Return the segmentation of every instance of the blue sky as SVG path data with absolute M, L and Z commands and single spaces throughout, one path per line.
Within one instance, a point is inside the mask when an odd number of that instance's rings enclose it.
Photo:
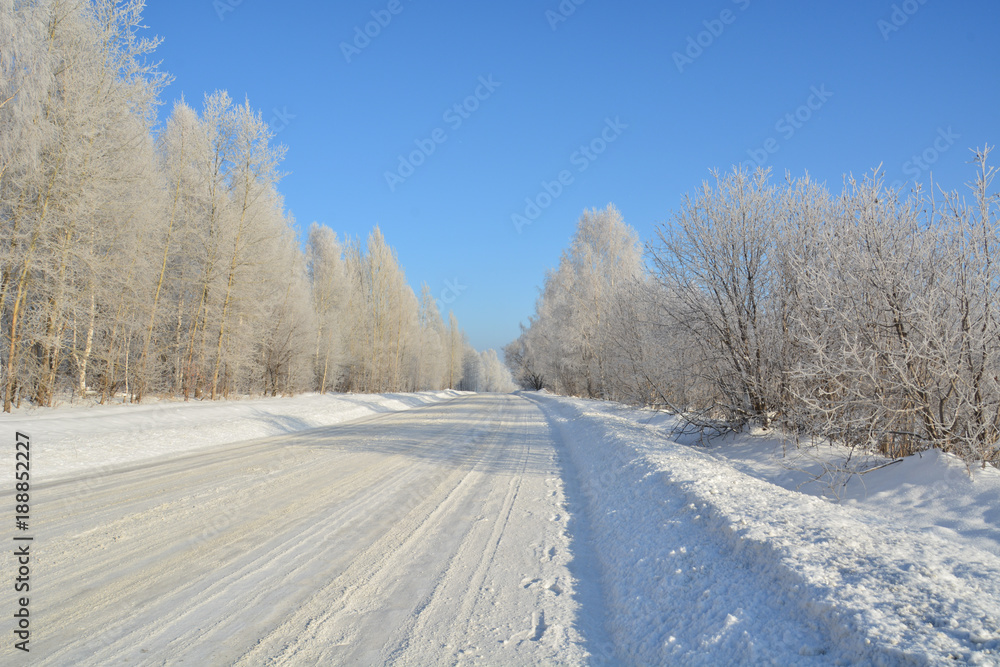
M 518 336 L 518 322 L 527 322 L 547 269 L 555 265 L 583 210 L 614 203 L 645 240 L 657 224 L 668 223 L 684 197 L 715 169 L 756 160 L 780 175 L 809 173 L 839 192 L 845 172 L 861 174 L 882 163 L 889 181 L 933 178 L 954 189 L 972 177 L 968 148 L 999 141 L 1000 3 L 978 0 L 779 2 L 736 0 L 672 3 L 595 0 L 486 1 L 370 0 L 332 3 L 265 0 L 150 0 L 144 15 L 149 31 L 165 39 L 157 54 L 176 81 L 165 91 L 162 117 L 182 94 L 198 109 L 205 93 L 221 89 L 261 110 L 288 149 L 280 189 L 301 230 L 318 220 L 345 236 L 365 236 L 378 223 L 397 252 L 415 290 L 424 282 L 453 309 L 475 348 L 498 348 Z

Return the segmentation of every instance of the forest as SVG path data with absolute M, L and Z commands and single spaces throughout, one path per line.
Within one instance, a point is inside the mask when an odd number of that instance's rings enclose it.
M 23 402 L 50 407 L 59 397 L 138 401 L 150 395 L 207 398 L 329 390 L 379 392 L 456 388 L 487 391 L 511 389 L 510 375 L 492 350 L 481 354 L 472 349 L 453 314 L 444 319 L 426 284 L 418 297 L 408 284 L 396 255 L 377 227 L 363 244 L 360 239 L 340 239 L 330 228 L 313 223 L 306 239 L 299 239 L 278 187 L 284 150 L 259 112 L 219 90 L 206 95 L 199 110 L 180 99 L 161 125 L 156 112 L 170 77 L 151 60 L 159 40 L 142 37 L 142 1 L 29 1 L 0 3 L 0 367 L 0 392 L 5 413 Z
M 904 192 L 886 187 L 880 169 L 861 179 L 846 177 L 842 193 L 836 194 L 806 177 L 775 182 L 768 170 L 720 172 L 687 199 L 672 220 L 657 227 L 654 237 L 643 244 L 614 207 L 584 213 L 558 267 L 548 273 L 533 317 L 504 352 L 518 382 L 525 387 L 655 407 L 685 416 L 690 427 L 706 434 L 773 426 L 795 435 L 844 444 L 860 452 L 899 457 L 934 448 L 959 455 L 970 465 L 1000 464 L 1000 300 L 998 205 L 988 147 L 972 151 L 973 176 L 966 191 L 948 191 L 935 185 Z

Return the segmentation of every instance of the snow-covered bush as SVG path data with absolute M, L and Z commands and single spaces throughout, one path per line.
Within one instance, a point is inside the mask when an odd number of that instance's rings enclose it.
M 775 424 L 793 431 L 826 437 L 874 453 L 899 456 L 934 447 L 960 455 L 969 463 L 1000 463 L 1000 296 L 998 206 L 987 148 L 973 152 L 978 171 L 972 186 L 972 204 L 955 192 L 901 194 L 886 188 L 878 171 L 863 180 L 850 179 L 837 198 L 806 177 L 774 186 L 767 171 L 718 174 L 685 202 L 671 223 L 659 226 L 647 249 L 649 268 L 641 271 L 632 260 L 633 234 L 614 209 L 585 215 L 557 270 L 549 272 L 533 318 L 507 350 L 507 359 L 522 387 L 664 407 L 712 429 Z

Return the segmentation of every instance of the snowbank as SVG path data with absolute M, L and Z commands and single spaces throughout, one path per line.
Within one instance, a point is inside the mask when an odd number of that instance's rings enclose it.
M 597 402 L 535 396 L 561 434 L 569 460 L 565 466 L 576 474 L 601 564 L 609 610 L 609 630 L 624 662 L 653 664 L 938 664 L 957 660 L 972 664 L 999 664 L 1000 655 L 1000 557 L 960 539 L 892 520 L 910 504 L 900 484 L 843 505 L 780 486 L 753 474 L 747 455 L 739 466 L 720 455 L 668 440 L 662 424 L 649 424 L 651 413 Z M 972 483 L 991 488 L 993 479 L 988 475 Z M 901 475 L 899 466 L 889 466 L 883 476 Z
M 33 478 L 39 484 L 97 468 L 111 468 L 141 460 L 212 446 L 326 426 L 377 414 L 405 410 L 458 397 L 460 392 L 447 390 L 406 394 L 306 394 L 294 397 L 212 402 L 162 402 L 150 405 L 96 406 L 72 408 L 38 409 L 25 413 L 0 417 L 0 427 L 7 442 L 13 442 L 14 432 L 19 431 L 30 435 Z

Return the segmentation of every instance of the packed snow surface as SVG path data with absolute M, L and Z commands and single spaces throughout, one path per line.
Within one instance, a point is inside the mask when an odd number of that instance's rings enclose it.
M 0 434 L 12 443 L 15 430 L 32 436 L 32 665 L 560 664 L 807 665 L 1000 664 L 1000 475 L 989 469 L 970 477 L 961 464 L 939 453 L 916 457 L 839 482 L 811 481 L 835 461 L 823 449 L 793 450 L 771 434 L 751 434 L 696 445 L 677 435 L 672 418 L 616 405 L 540 394 L 472 395 L 442 392 L 411 395 L 303 397 L 254 401 L 38 411 L 0 418 Z M 2 664 L 21 664 L 8 640 L 0 653 Z M 0 567 L 13 572 L 12 551 L 5 550 Z

